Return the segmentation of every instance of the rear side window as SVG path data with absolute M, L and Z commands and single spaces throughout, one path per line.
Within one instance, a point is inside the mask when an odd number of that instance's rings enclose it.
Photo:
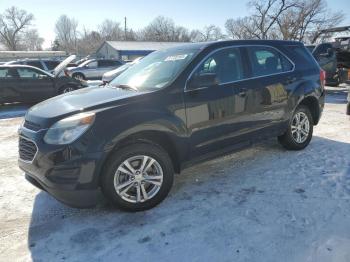
M 274 74 L 286 72 L 293 70 L 293 65 L 286 57 L 276 50 L 272 48 L 266 47 L 249 47 L 248 52 L 250 60 L 252 67 L 252 74 L 254 77 Z
M 210 73 L 215 73 L 220 83 L 226 83 L 242 79 L 243 77 L 243 68 L 241 58 L 240 50 L 237 48 L 228 48 L 226 49 L 220 50 L 214 53 L 208 57 L 205 61 L 200 64 L 195 73 L 196 75 L 200 75 Z
M 318 68 L 319 67 L 317 62 L 311 53 L 303 46 L 298 45 L 292 46 L 293 45 L 289 46 L 286 46 L 286 52 L 289 52 L 298 68 L 303 69 L 312 69 L 316 67 Z
M 99 61 L 98 62 L 98 66 L 101 67 L 108 67 L 119 66 L 121 63 L 119 61 L 107 60 L 101 60 Z

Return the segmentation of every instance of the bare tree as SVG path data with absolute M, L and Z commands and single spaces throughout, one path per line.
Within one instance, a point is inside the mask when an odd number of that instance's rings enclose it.
M 0 15 L 0 42 L 4 45 L 6 49 L 15 51 L 19 49 L 21 42 L 23 34 L 27 28 L 30 25 L 34 18 L 32 14 L 26 12 L 26 11 L 13 6 L 8 9 L 6 9 L 4 13 Z
M 60 49 L 61 47 L 64 51 L 71 52 L 77 52 L 78 33 L 77 26 L 78 28 L 78 23 L 74 18 L 70 18 L 65 15 L 61 15 L 57 21 L 55 26 L 56 38 L 59 43 Z
M 289 0 L 253 0 L 249 2 L 248 6 L 253 9 L 252 19 L 254 28 L 256 33 L 256 37 L 259 39 L 265 39 L 269 38 L 269 34 L 273 29 L 278 19 L 281 15 L 283 13 L 287 10 L 295 6 L 296 5 L 295 1 Z
M 193 30 L 191 33 L 191 41 L 195 42 L 214 41 L 219 40 L 225 38 L 225 36 L 222 32 L 220 27 L 214 25 L 204 26 L 203 30 Z
M 95 52 L 99 46 L 103 43 L 104 40 L 100 33 L 96 31 L 90 31 L 84 28 L 83 32 L 80 37 L 78 41 L 78 53 L 82 55 L 87 55 Z
M 106 19 L 106 20 L 102 22 L 103 23 L 99 25 L 99 32 L 102 38 L 106 41 L 110 41 L 125 40 L 125 36 L 124 32 L 120 26 L 120 24 L 116 22 L 109 19 Z
M 338 12 L 334 13 L 329 10 L 325 1 L 323 0 L 311 0 L 303 1 L 299 0 L 295 6 L 291 9 L 286 12 L 278 18 L 278 25 L 284 40 L 285 39 L 289 39 L 303 41 L 308 41 L 312 38 L 316 38 L 321 30 L 338 25 L 344 19 L 344 15 L 342 12 Z
M 149 25 L 139 32 L 139 37 L 141 40 L 152 41 L 167 41 L 182 42 L 189 41 L 190 37 L 188 30 L 185 28 L 180 26 L 176 26 L 172 19 L 161 16 L 159 16 L 152 21 Z
M 252 39 L 259 38 L 258 32 L 257 28 L 256 28 L 252 18 L 253 17 L 246 17 L 234 19 L 228 19 L 225 24 L 225 28 L 228 35 L 230 37 L 233 39 Z
M 43 38 L 39 36 L 37 29 L 33 29 L 26 31 L 23 38 L 26 40 L 22 42 L 23 48 L 29 51 L 38 51 L 42 50 L 42 46 L 44 42 L 44 40 Z

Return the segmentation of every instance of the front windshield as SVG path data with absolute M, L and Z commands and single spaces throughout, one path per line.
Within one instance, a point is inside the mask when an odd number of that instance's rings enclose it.
M 144 58 L 138 63 L 134 65 L 113 80 L 110 85 L 114 87 L 123 86 L 129 86 L 135 89 L 140 90 L 160 89 L 172 82 L 175 78 L 191 60 L 197 52 L 197 50 L 185 49 L 184 50 L 178 49 L 172 49 L 168 50 L 163 50 L 152 53 Z

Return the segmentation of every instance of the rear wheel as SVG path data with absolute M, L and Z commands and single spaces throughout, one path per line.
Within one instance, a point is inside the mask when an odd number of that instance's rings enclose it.
M 114 153 L 110 158 L 106 165 L 102 178 L 102 190 L 107 198 L 116 206 L 122 209 L 135 212 L 149 209 L 157 205 L 168 195 L 173 183 L 173 176 L 174 172 L 172 163 L 166 151 L 157 145 L 145 143 L 138 143 L 123 148 Z
M 287 149 L 292 150 L 300 150 L 305 148 L 310 142 L 312 138 L 313 130 L 313 121 L 312 116 L 308 107 L 301 105 L 295 111 L 289 123 L 288 129 L 283 135 L 278 137 L 279 142 Z

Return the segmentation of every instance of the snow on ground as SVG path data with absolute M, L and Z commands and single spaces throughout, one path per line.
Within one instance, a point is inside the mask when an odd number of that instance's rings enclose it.
M 273 139 L 240 152 L 193 167 L 176 177 L 174 186 L 168 198 L 155 209 L 138 213 L 127 213 L 116 210 L 103 203 L 96 208 L 83 210 L 68 208 L 26 182 L 21 171 L 17 167 L 17 130 L 22 118 L 11 118 L 0 121 L 0 261 L 61 261 L 65 260 L 82 261 L 100 260 L 107 261 L 198 261 L 328 261 L 350 262 L 350 119 L 345 114 L 346 88 L 334 88 L 329 90 L 325 110 L 320 124 L 315 128 L 313 140 L 306 150 L 298 152 L 286 151 Z

